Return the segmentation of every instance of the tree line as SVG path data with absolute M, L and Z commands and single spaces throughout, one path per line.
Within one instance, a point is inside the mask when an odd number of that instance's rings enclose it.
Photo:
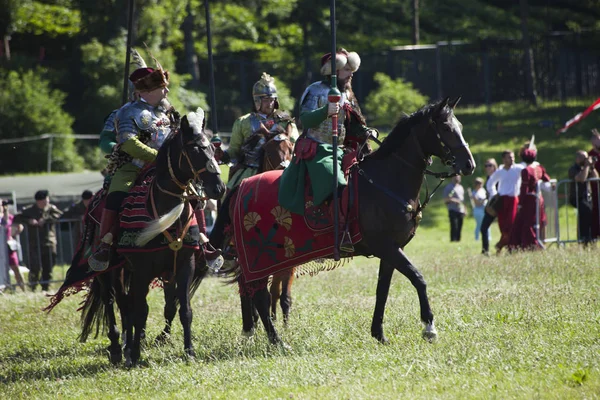
M 0 0 L 0 119 L 0 140 L 52 133 L 82 134 L 99 133 L 107 113 L 120 106 L 125 60 L 128 0 Z M 568 0 L 447 0 L 443 1 L 423 0 L 337 0 L 338 44 L 365 57 L 386 51 L 394 46 L 455 40 L 473 42 L 498 39 L 515 39 L 524 49 L 528 99 L 535 103 L 538 99 L 535 87 L 534 58 L 528 48 L 535 39 L 556 31 L 576 33 L 599 29 L 600 5 L 594 1 Z M 285 108 L 292 109 L 305 86 L 318 78 L 319 58 L 330 49 L 329 2 L 321 0 L 210 0 L 219 117 L 228 122 L 249 111 L 251 100 L 249 90 L 264 69 L 275 77 Z M 202 0 L 135 0 L 133 43 L 152 67 L 151 53 L 172 75 L 170 99 L 179 110 L 186 112 L 199 106 L 207 108 L 208 76 L 205 11 Z M 363 101 L 369 118 L 384 124 L 389 103 L 400 90 L 411 94 L 397 98 L 407 106 L 423 98 L 409 84 L 380 74 L 375 80 L 378 85 Z M 102 157 L 94 144 L 61 137 L 53 145 L 53 168 L 66 171 L 102 166 Z M 0 172 L 40 171 L 45 169 L 47 143 L 36 141 L 0 146 Z

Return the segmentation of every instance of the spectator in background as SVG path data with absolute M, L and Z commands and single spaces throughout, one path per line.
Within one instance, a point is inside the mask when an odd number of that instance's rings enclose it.
M 592 205 L 593 215 L 591 229 L 592 238 L 600 237 L 600 221 L 599 198 L 599 189 L 600 181 L 595 181 L 590 183 L 592 198 Z M 596 171 L 600 176 L 600 133 L 595 127 L 592 131 L 591 142 L 592 148 L 587 155 L 590 157 L 595 157 L 596 161 L 594 165 Z
M 486 186 L 488 192 L 497 212 L 498 222 L 502 236 L 496 245 L 497 255 L 501 252 L 502 248 L 509 244 L 512 227 L 517 213 L 518 198 L 521 182 L 521 171 L 525 166 L 515 164 L 514 152 L 506 149 L 502 154 L 503 166 L 496 171 L 489 179 Z M 497 194 L 499 197 L 494 199 Z
M 485 207 L 487 203 L 487 194 L 484 188 L 483 189 L 484 179 L 477 177 L 474 182 L 474 187 L 471 192 L 471 197 L 473 201 L 473 215 L 476 221 L 475 236 L 475 241 L 479 240 L 479 236 L 483 219 L 485 214 Z M 489 236 L 489 227 L 488 230 L 481 235 Z
M 452 178 L 452 182 L 447 185 L 444 189 L 444 201 L 448 208 L 450 224 L 450 242 L 459 242 L 461 238 L 461 233 L 464 217 L 466 213 L 466 209 L 464 203 L 464 189 L 461 183 L 461 176 L 459 175 Z
M 482 236 L 482 254 L 487 255 L 489 254 L 489 241 L 491 240 L 491 236 L 490 227 L 497 214 L 495 210 L 490 207 L 490 201 L 491 197 L 487 189 L 487 182 L 493 174 L 498 168 L 496 160 L 492 158 L 485 160 L 484 171 L 486 175 L 486 185 L 483 186 L 486 191 L 487 204 L 485 208 L 485 212 L 481 223 L 480 232 Z
M 544 167 L 536 161 L 537 155 L 537 150 L 532 139 L 527 148 L 521 150 L 521 157 L 523 161 L 527 166 L 521 171 L 521 180 L 518 209 L 511 235 L 509 250 L 527 250 L 542 249 L 543 245 L 536 229 L 538 215 L 539 217 L 539 229 L 541 234 L 546 224 L 546 215 L 544 205 L 544 199 L 538 191 L 538 184 L 540 180 L 549 185 L 550 179 Z M 539 203 L 539 212 L 535 213 L 538 208 Z
M 24 281 L 19 269 L 18 248 L 18 243 L 15 238 L 23 231 L 24 227 L 20 224 L 13 224 L 14 216 L 9 213 L 9 207 L 10 202 L 6 200 L 0 199 L 0 225 L 6 229 L 6 236 L 9 266 L 13 272 L 18 286 L 24 291 L 25 291 Z
M 64 212 L 61 219 L 76 220 L 78 221 L 70 221 L 62 226 L 71 231 L 72 235 L 73 249 L 77 244 L 81 236 L 83 220 L 88 206 L 93 196 L 93 192 L 89 190 L 85 190 L 82 194 L 80 200 L 64 210 Z
M 592 225 L 593 213 L 591 199 L 591 195 L 587 179 L 592 178 L 598 178 L 598 173 L 593 166 L 598 161 L 589 156 L 587 152 L 583 150 L 576 151 L 576 160 L 574 165 L 570 168 L 568 173 L 570 179 L 575 181 L 571 183 L 569 199 L 571 205 L 577 208 L 578 215 L 579 239 L 584 245 L 588 245 L 593 240 L 592 231 Z
M 35 193 L 35 204 L 25 208 L 21 213 L 16 215 L 14 222 L 23 224 L 28 228 L 25 230 L 28 243 L 28 255 L 29 281 L 32 291 L 35 291 L 38 283 L 40 283 L 43 291 L 47 291 L 52 277 L 52 270 L 56 260 L 56 254 L 57 242 L 56 237 L 55 224 L 63 213 L 55 206 L 50 204 L 49 193 L 47 190 L 40 190 Z M 40 271 L 42 280 L 40 282 Z

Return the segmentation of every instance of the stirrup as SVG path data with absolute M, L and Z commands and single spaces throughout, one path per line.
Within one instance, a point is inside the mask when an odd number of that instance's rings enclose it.
M 340 252 L 349 253 L 354 253 L 355 249 L 350 238 L 350 235 L 348 231 L 345 231 L 342 236 L 342 239 L 340 243 L 339 248 Z
M 100 272 L 104 271 L 108 268 L 110 259 L 110 245 L 106 244 L 107 243 L 102 243 L 99 249 L 95 253 L 90 256 L 88 260 L 88 264 L 91 270 L 96 272 Z
M 206 264 L 209 269 L 212 273 L 216 274 L 219 272 L 223 265 L 225 260 L 224 259 L 222 255 L 219 255 L 219 256 L 211 260 L 206 259 Z

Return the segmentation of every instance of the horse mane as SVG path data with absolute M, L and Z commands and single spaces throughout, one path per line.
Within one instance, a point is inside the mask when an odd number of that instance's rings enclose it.
M 155 237 L 157 236 L 174 224 L 180 217 L 184 209 L 184 203 L 182 202 L 166 214 L 161 216 L 150 223 L 142 231 L 136 240 L 136 245 L 142 247 Z M 168 157 L 169 149 L 174 140 L 181 134 L 180 128 L 178 129 L 164 141 L 159 150 L 155 161 L 156 165 L 166 167 L 168 163 Z
M 388 135 L 383 141 L 379 148 L 369 155 L 367 157 L 375 159 L 380 159 L 388 156 L 397 149 L 402 146 L 410 134 L 413 127 L 421 123 L 424 119 L 428 119 L 438 104 L 428 104 L 412 114 L 403 116 Z

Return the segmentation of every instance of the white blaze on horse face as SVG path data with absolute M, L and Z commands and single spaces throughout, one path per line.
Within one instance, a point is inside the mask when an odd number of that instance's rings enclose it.
M 462 124 L 456 117 L 453 113 L 450 122 L 448 122 L 449 127 L 452 132 L 455 132 L 459 140 L 459 146 L 457 147 L 468 147 L 468 145 L 465 140 L 463 135 L 462 134 L 463 125 Z
M 212 158 L 208 160 L 206 166 L 207 171 L 214 174 L 220 174 L 220 169 L 217 162 L 214 158 Z

